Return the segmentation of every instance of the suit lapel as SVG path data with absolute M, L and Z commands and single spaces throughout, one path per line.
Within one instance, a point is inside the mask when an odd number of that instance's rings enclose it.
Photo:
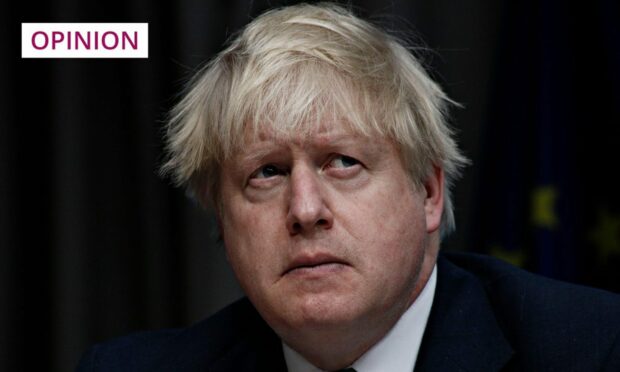
M 513 351 L 498 324 L 484 289 L 476 277 L 452 264 L 446 259 L 440 256 L 438 263 L 438 275 L 436 291 L 432 308 L 425 332 L 415 368 L 415 372 L 434 371 L 499 371 L 506 367 L 512 356 Z

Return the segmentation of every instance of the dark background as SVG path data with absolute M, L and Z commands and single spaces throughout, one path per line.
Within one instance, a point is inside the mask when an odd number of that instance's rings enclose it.
M 4 1 L 0 7 L 0 371 L 71 370 L 88 345 L 137 330 L 184 326 L 200 319 L 241 295 L 217 241 L 212 218 L 155 173 L 162 157 L 162 120 L 191 72 L 220 49 L 225 39 L 263 9 L 287 2 L 183 0 L 156 4 L 145 0 L 92 2 L 67 0 L 42 3 Z M 361 14 L 377 19 L 392 29 L 412 29 L 433 51 L 423 57 L 450 96 L 464 106 L 452 114 L 461 147 L 474 162 L 456 188 L 457 232 L 445 241 L 442 248 L 490 253 L 543 275 L 620 292 L 620 212 L 618 151 L 620 136 L 620 5 L 614 0 L 595 0 L 577 5 L 561 1 L 395 1 L 353 1 Z M 20 22 L 149 22 L 149 58 L 145 60 L 25 60 L 20 58 Z

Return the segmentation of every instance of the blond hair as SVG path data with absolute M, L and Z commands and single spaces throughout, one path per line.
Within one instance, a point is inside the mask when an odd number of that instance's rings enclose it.
M 442 220 L 442 235 L 454 229 L 454 218 L 450 190 L 462 167 L 468 162 L 457 147 L 446 121 L 446 108 L 450 101 L 441 89 L 428 75 L 403 42 L 354 15 L 348 10 L 333 4 L 302 4 L 269 11 L 254 19 L 232 41 L 229 46 L 195 74 L 182 99 L 171 111 L 167 131 L 168 158 L 162 168 L 162 173 L 171 174 L 178 185 L 187 185 L 190 193 L 202 202 L 218 203 L 218 176 L 220 163 L 242 145 L 247 127 L 255 131 L 266 126 L 281 134 L 305 134 L 317 129 L 325 118 L 340 120 L 359 134 L 384 136 L 392 139 L 399 145 L 412 179 L 418 188 L 434 166 L 443 167 L 445 174 L 445 202 Z

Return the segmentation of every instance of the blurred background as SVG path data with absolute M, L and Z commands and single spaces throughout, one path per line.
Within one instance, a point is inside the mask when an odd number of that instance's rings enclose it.
M 200 64 L 214 55 L 231 34 L 265 9 L 295 2 L 252 0 L 183 0 L 157 3 L 144 0 L 98 2 L 55 0 L 42 4 L 8 1 L 0 3 L 0 354 L 0 371 L 48 370 L 71 371 L 88 345 L 138 330 L 186 326 L 210 314 L 242 295 L 226 263 L 222 246 L 217 241 L 213 218 L 156 174 L 162 158 L 162 129 L 165 112 L 176 102 L 185 81 Z M 620 292 L 620 211 L 618 151 L 620 140 L 620 4 L 614 0 L 595 0 L 584 3 L 552 1 L 429 1 L 352 1 L 359 14 L 377 20 L 390 29 L 414 31 L 433 51 L 422 55 L 426 64 L 451 97 L 464 106 L 451 112 L 461 147 L 473 162 L 455 188 L 457 232 L 444 241 L 443 248 L 488 253 L 545 276 Z M 149 22 L 149 59 L 121 60 L 25 60 L 20 57 L 20 22 Z

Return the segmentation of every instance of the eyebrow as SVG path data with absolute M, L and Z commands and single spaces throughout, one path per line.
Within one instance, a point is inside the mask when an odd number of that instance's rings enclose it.
M 334 148 L 344 146 L 360 140 L 364 142 L 370 142 L 370 138 L 363 136 L 345 133 L 339 133 L 337 134 L 320 134 L 315 138 L 308 142 L 300 141 L 292 141 L 289 139 L 284 139 L 280 140 L 276 139 L 272 139 L 253 143 L 253 144 L 246 148 L 237 160 L 241 162 L 256 162 L 270 154 L 287 148 L 290 143 L 303 143 L 303 147 L 327 147 Z
M 285 149 L 285 146 L 276 145 L 278 150 L 274 150 L 273 146 L 266 144 L 250 151 L 245 151 L 246 153 L 240 156 L 237 161 L 242 164 L 249 164 L 258 163 L 264 158 L 270 154 Z

